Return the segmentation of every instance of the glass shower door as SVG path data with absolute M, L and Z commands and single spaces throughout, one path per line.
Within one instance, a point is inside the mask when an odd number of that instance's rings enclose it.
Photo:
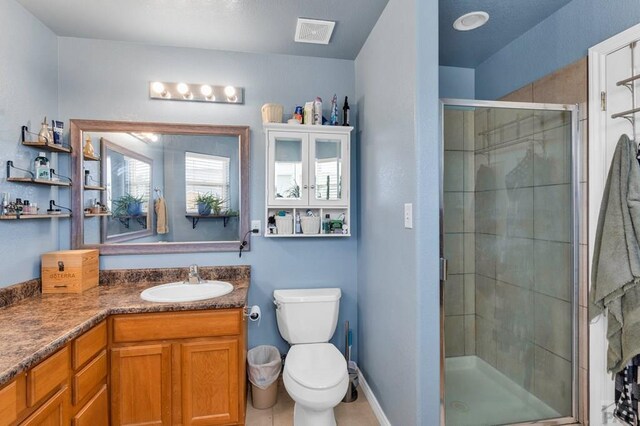
M 575 169 L 577 112 L 573 107 L 529 105 L 497 102 L 452 101 L 443 105 L 443 239 L 444 256 L 448 261 L 448 278 L 442 282 L 444 358 L 444 399 L 446 424 L 454 426 L 498 425 L 561 419 L 570 420 L 575 416 L 576 338 L 576 316 L 575 299 L 577 284 L 575 271 L 577 242 Z

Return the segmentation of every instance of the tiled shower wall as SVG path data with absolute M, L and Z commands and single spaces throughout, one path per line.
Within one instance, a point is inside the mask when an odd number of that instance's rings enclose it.
M 449 276 L 445 288 L 445 353 L 447 357 L 475 354 L 475 335 L 476 329 L 475 320 L 475 236 L 474 197 L 474 111 L 457 109 L 445 109 L 444 132 L 445 149 L 444 160 L 446 164 L 444 180 L 444 209 L 446 213 L 444 224 L 446 257 L 450 259 Z
M 588 316 L 587 311 L 589 264 L 588 253 L 588 191 L 588 110 L 587 106 L 588 90 L 587 58 L 583 58 L 578 61 L 554 72 L 511 93 L 501 99 L 505 101 L 547 103 L 578 104 L 580 108 L 580 147 L 581 153 L 579 178 L 581 195 L 580 216 L 580 237 L 579 246 L 580 250 L 579 271 L 579 296 L 578 301 L 579 319 L 578 323 L 579 335 L 578 355 L 579 359 L 579 372 L 578 383 L 582 392 L 579 398 L 578 417 L 584 424 L 588 419 Z
M 475 110 L 476 145 L 475 158 L 476 185 L 475 189 L 476 311 L 476 354 L 522 387 L 535 395 L 564 415 L 571 414 L 572 296 L 571 140 L 570 114 L 566 112 L 484 108 Z
M 557 116 L 531 113 L 528 118 L 513 112 L 496 113 L 445 110 L 445 255 L 450 261 L 450 279 L 445 287 L 445 347 L 447 357 L 476 354 L 563 414 L 570 411 L 571 383 L 570 288 L 564 284 L 570 279 L 569 209 L 570 162 L 561 168 L 559 162 L 566 162 L 568 151 L 557 141 L 567 129 Z M 581 389 L 586 389 L 588 359 L 587 342 L 587 289 L 588 285 L 587 232 L 587 63 L 585 58 L 505 96 L 502 100 L 520 102 L 580 104 L 581 162 L 580 184 L 582 195 L 580 230 L 579 296 L 579 381 Z M 537 142 L 524 142 L 490 155 L 480 152 L 470 174 L 468 156 L 474 151 L 498 143 L 529 137 Z M 578 418 L 584 422 L 588 411 L 587 393 L 583 392 L 579 400 Z M 533 159 L 527 160 L 527 146 L 533 146 Z M 466 203 L 460 212 L 460 191 Z M 504 126 L 514 120 L 520 121 L 520 125 Z M 512 172 L 508 190 L 506 178 Z M 503 130 L 485 133 L 498 127 Z M 475 330 L 469 329 L 475 321 Z M 566 211 L 558 208 L 561 203 Z

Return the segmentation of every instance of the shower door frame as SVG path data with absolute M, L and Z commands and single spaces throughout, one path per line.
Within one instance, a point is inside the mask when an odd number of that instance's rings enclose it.
M 572 239 L 572 260 L 573 264 L 571 280 L 573 285 L 572 298 L 572 401 L 572 416 L 510 424 L 511 426 L 526 425 L 539 425 L 552 426 L 580 424 L 578 413 L 579 397 L 585 393 L 588 389 L 579 389 L 579 357 L 587 354 L 579 354 L 579 316 L 578 311 L 579 283 L 579 268 L 580 214 L 581 198 L 579 177 L 581 164 L 580 129 L 579 123 L 580 117 L 579 105 L 575 104 L 528 103 L 520 102 L 492 101 L 441 98 L 439 112 L 440 135 L 439 140 L 439 211 L 441 272 L 440 277 L 440 416 L 440 425 L 445 426 L 445 392 L 446 388 L 445 355 L 445 341 L 444 328 L 445 324 L 444 291 L 447 276 L 444 249 L 444 146 L 444 111 L 446 107 L 492 108 L 557 111 L 567 111 L 571 113 L 571 161 L 572 227 L 571 233 Z

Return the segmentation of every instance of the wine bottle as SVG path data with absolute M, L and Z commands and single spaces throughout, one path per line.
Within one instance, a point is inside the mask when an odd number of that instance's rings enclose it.
M 343 107 L 343 126 L 350 126 L 350 108 L 348 102 L 348 98 L 346 95 Z

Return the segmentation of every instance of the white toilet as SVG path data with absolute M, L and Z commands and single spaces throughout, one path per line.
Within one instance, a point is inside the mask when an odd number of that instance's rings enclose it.
M 344 398 L 348 387 L 348 372 L 345 358 L 333 344 L 328 343 L 334 333 L 337 324 L 341 291 L 336 288 L 321 289 L 275 290 L 274 295 L 278 328 L 281 335 L 292 346 L 287 355 L 284 368 L 283 379 L 286 390 L 295 402 L 294 419 L 294 426 L 336 426 L 333 408 Z

